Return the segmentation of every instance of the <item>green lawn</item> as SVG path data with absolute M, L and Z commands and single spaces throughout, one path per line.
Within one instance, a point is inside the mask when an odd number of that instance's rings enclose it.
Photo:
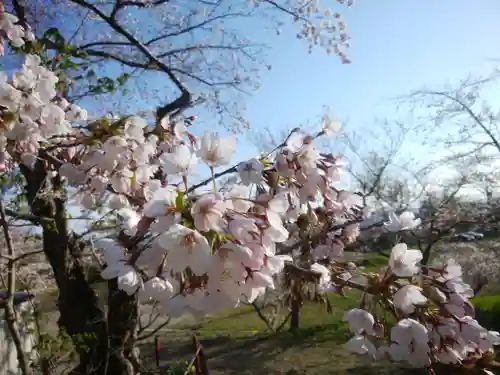
M 211 375 L 383 375 L 422 375 L 427 373 L 423 370 L 403 369 L 393 364 L 377 362 L 346 352 L 342 346 L 351 335 L 343 319 L 343 314 L 347 309 L 359 306 L 359 293 L 353 290 L 344 297 L 334 295 L 328 296 L 334 311 L 329 314 L 323 306 L 312 303 L 306 303 L 301 310 L 301 328 L 293 334 L 285 330 L 278 333 L 270 333 L 251 307 L 244 307 L 202 320 L 196 328 L 185 326 L 172 327 L 170 331 L 161 335 L 161 364 L 178 365 L 190 361 L 194 352 L 191 336 L 193 332 L 198 336 L 205 350 Z M 386 266 L 388 257 L 378 254 L 371 254 L 358 264 L 364 266 L 366 271 L 376 271 Z M 478 298 L 476 302 L 482 311 L 493 311 L 500 310 L 500 298 Z M 141 351 L 144 362 L 152 363 L 152 345 L 148 343 Z M 451 375 L 449 370 L 443 373 Z M 181 367 L 180 375 L 184 373 Z M 177 373 L 163 373 L 172 375 Z
M 268 332 L 265 325 L 249 307 L 243 307 L 215 317 L 205 319 L 195 331 L 206 350 L 211 374 L 222 375 L 238 374 L 243 375 L 255 375 L 268 374 L 272 375 L 355 374 L 394 374 L 394 368 L 374 364 L 368 360 L 348 353 L 341 347 L 351 334 L 343 320 L 343 313 L 346 309 L 357 306 L 358 298 L 353 296 L 344 298 L 335 296 L 329 298 L 334 308 L 333 313 L 327 313 L 323 306 L 311 303 L 305 304 L 301 311 L 301 328 L 294 334 L 285 331 L 277 333 Z M 189 327 L 181 327 L 161 336 L 161 358 L 165 359 L 162 363 L 174 364 L 189 360 L 193 352 Z M 143 354 L 150 352 L 150 348 L 143 348 Z
M 409 373 L 386 363 L 375 363 L 366 358 L 353 355 L 345 351 L 342 346 L 350 337 L 350 333 L 342 317 L 347 309 L 359 306 L 360 293 L 352 291 L 345 297 L 334 295 L 328 296 L 334 310 L 329 314 L 324 306 L 309 302 L 304 304 L 300 314 L 300 329 L 292 334 L 285 329 L 277 334 L 267 331 L 265 323 L 261 321 L 251 307 L 245 306 L 201 321 L 195 329 L 185 326 L 176 327 L 161 336 L 161 363 L 170 365 L 182 363 L 190 360 L 193 353 L 191 338 L 193 331 L 199 337 L 205 349 L 208 359 L 210 374 L 221 375 L 345 375 L 349 374 L 366 375 L 383 375 Z M 377 254 L 371 254 L 360 263 L 367 271 L 379 269 L 387 263 L 387 257 Z M 145 360 L 151 354 L 153 345 L 149 344 L 141 350 Z
M 190 361 L 194 353 L 192 338 L 193 332 L 197 335 L 205 349 L 211 375 L 380 375 L 395 375 L 424 374 L 417 370 L 401 369 L 390 363 L 376 363 L 366 358 L 350 354 L 343 349 L 342 344 L 348 340 L 350 333 L 343 319 L 344 312 L 350 308 L 359 306 L 359 292 L 351 291 L 344 297 L 337 295 L 328 296 L 334 311 L 328 313 L 325 307 L 311 302 L 305 303 L 300 314 L 300 329 L 292 334 L 285 329 L 278 333 L 272 333 L 267 330 L 265 324 L 250 307 L 246 306 L 212 317 L 205 318 L 197 326 L 179 325 L 173 326 L 161 333 L 161 364 L 177 365 L 181 364 L 180 372 L 163 372 L 162 375 L 184 375 L 186 361 Z M 480 319 L 488 326 L 498 320 L 500 309 L 500 296 L 476 297 L 474 302 L 479 308 Z M 369 254 L 357 263 L 368 271 L 379 271 L 387 265 L 387 257 L 380 254 Z M 153 341 L 141 346 L 141 357 L 144 363 L 154 368 Z M 56 294 L 47 297 L 47 305 L 51 305 Z M 156 371 L 152 373 L 161 374 Z

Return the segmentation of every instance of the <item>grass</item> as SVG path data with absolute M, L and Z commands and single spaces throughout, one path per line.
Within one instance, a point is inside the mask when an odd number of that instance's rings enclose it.
M 347 352 L 342 345 L 351 335 L 343 319 L 343 315 L 346 310 L 359 306 L 359 293 L 353 290 L 344 297 L 337 295 L 328 296 L 334 311 L 327 313 L 326 307 L 310 302 L 304 304 L 300 316 L 300 329 L 292 334 L 286 330 L 278 333 L 272 333 L 267 330 L 265 324 L 250 307 L 246 306 L 203 319 L 198 325 L 178 324 L 162 332 L 160 337 L 161 349 L 160 353 L 161 365 L 177 366 L 180 371 L 174 372 L 165 372 L 161 374 L 184 374 L 182 367 L 191 360 L 194 353 L 191 334 L 196 333 L 205 350 L 211 375 L 372 375 L 390 375 L 423 374 L 423 371 L 402 369 L 388 363 L 374 362 L 368 358 L 357 356 Z M 480 311 L 493 312 L 489 316 L 493 324 L 500 311 L 500 296 L 498 297 L 478 297 L 473 301 Z M 362 260 L 357 262 L 366 271 L 377 271 L 387 266 L 387 256 L 380 254 L 366 254 Z M 147 342 L 141 348 L 141 357 L 144 362 L 154 367 L 154 342 Z M 52 300 L 54 296 L 46 299 Z
M 337 295 L 328 296 L 334 311 L 329 314 L 324 307 L 313 303 L 306 303 L 301 310 L 300 329 L 294 333 L 286 331 L 275 333 L 268 332 L 265 325 L 257 316 L 250 307 L 243 307 L 205 319 L 194 329 L 188 326 L 179 326 L 161 336 L 161 348 L 160 357 L 162 365 L 168 364 L 173 365 L 190 361 L 194 351 L 191 341 L 191 333 L 196 333 L 205 349 L 211 375 L 349 375 L 398 375 L 425 374 L 424 370 L 404 369 L 385 362 L 374 362 L 368 358 L 357 356 L 347 352 L 342 345 L 351 335 L 343 319 L 343 312 L 359 305 L 359 293 L 352 291 L 345 298 Z M 358 264 L 365 267 L 365 271 L 377 271 L 387 265 L 387 256 L 379 254 L 369 254 Z M 495 298 L 487 297 L 478 297 L 475 302 L 481 311 L 492 312 L 498 317 L 500 310 L 500 296 Z M 152 346 L 149 344 L 141 350 L 143 358 L 147 361 L 147 356 L 152 354 Z
M 251 307 L 245 306 L 216 316 L 203 319 L 195 329 L 188 326 L 179 326 L 160 336 L 161 344 L 160 360 L 162 365 L 183 363 L 190 360 L 194 352 L 191 334 L 196 333 L 205 349 L 211 375 L 345 375 L 349 374 L 360 375 L 375 375 L 406 374 L 413 373 L 386 363 L 375 363 L 369 359 L 348 353 L 342 346 L 351 335 L 346 324 L 343 320 L 343 315 L 346 310 L 359 306 L 359 293 L 353 290 L 344 297 L 337 295 L 328 296 L 334 310 L 329 314 L 324 306 L 309 302 L 305 303 L 300 312 L 300 329 L 293 333 L 286 330 L 278 333 L 272 333 L 267 330 L 264 322 L 260 320 Z M 368 271 L 376 271 L 387 264 L 387 257 L 379 254 L 370 254 L 361 262 L 357 262 Z M 152 345 L 149 344 L 141 350 L 144 357 L 152 354 Z
M 343 319 L 343 312 L 347 309 L 358 305 L 358 298 L 354 296 L 347 297 L 331 296 L 330 300 L 335 310 L 329 314 L 323 306 L 312 303 L 306 303 L 301 310 L 301 328 L 295 333 L 288 332 L 270 333 L 265 329 L 265 325 L 249 307 L 243 307 L 202 321 L 199 329 L 195 331 L 206 350 L 211 374 L 220 375 L 258 375 L 262 374 L 277 375 L 296 375 L 357 374 L 361 375 L 388 374 L 394 373 L 394 369 L 347 353 L 342 346 L 351 335 Z M 189 331 L 184 326 L 161 337 L 162 346 L 161 358 L 169 358 L 163 364 L 171 364 L 189 360 L 193 352 Z
M 487 295 L 485 296 L 478 296 L 474 297 L 471 301 L 475 308 L 476 312 L 476 319 L 481 322 L 482 325 L 491 330 L 500 331 L 500 323 L 499 319 L 500 315 L 500 295 Z
M 196 327 L 185 324 L 175 326 L 160 337 L 162 350 L 161 351 L 162 364 L 177 365 L 191 360 L 194 352 L 191 340 L 192 331 L 195 331 L 206 351 L 212 375 L 229 375 L 233 374 L 244 375 L 321 375 L 332 374 L 387 375 L 395 373 L 394 368 L 372 363 L 369 359 L 354 356 L 344 350 L 342 346 L 348 339 L 350 334 L 346 325 L 343 321 L 343 313 L 348 309 L 359 305 L 359 294 L 355 291 L 344 297 L 333 295 L 329 297 L 333 309 L 333 313 L 328 313 L 325 306 L 307 302 L 301 310 L 301 328 L 293 334 L 285 330 L 278 333 L 270 333 L 251 307 L 246 306 L 212 317 L 205 318 Z M 379 254 L 365 254 L 362 260 L 355 261 L 367 271 L 376 271 L 387 264 L 387 257 Z M 52 312 L 56 310 L 56 302 L 58 294 L 57 289 L 49 292 L 38 298 L 44 312 Z M 145 363 L 153 363 L 153 343 L 149 342 L 142 347 L 141 356 Z M 105 284 L 94 285 L 102 299 L 106 297 Z

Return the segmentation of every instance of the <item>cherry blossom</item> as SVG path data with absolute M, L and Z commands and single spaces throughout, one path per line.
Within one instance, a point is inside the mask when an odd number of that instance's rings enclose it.
M 197 153 L 199 158 L 203 160 L 208 165 L 211 167 L 217 167 L 229 164 L 232 156 L 236 149 L 236 139 L 232 136 L 219 137 L 214 133 L 206 132 L 203 136 L 199 138 L 199 147 Z
M 324 131 L 326 135 L 330 136 L 339 134 L 342 126 L 340 122 L 335 120 L 332 120 L 328 114 L 323 115 L 323 131 Z
M 405 285 L 394 294 L 394 305 L 399 309 L 405 314 L 410 314 L 414 312 L 416 306 L 424 304 L 427 302 L 427 298 L 422 294 L 422 289 L 418 287 L 413 285 Z
M 193 151 L 188 145 L 184 144 L 179 144 L 174 147 L 167 153 L 163 153 L 160 157 L 160 162 L 163 169 L 167 174 L 179 174 L 185 176 L 190 172 L 196 163 Z
M 358 334 L 365 332 L 369 334 L 373 334 L 375 329 L 373 329 L 375 322 L 374 317 L 368 312 L 362 309 L 355 308 L 357 309 L 352 309 L 348 311 L 344 314 L 344 319 L 348 322 L 350 329 L 353 333 Z
M 166 250 L 167 256 L 167 267 L 175 272 L 182 272 L 186 267 L 190 267 L 195 274 L 201 275 L 206 272 L 208 266 L 207 262 L 210 256 L 210 246 L 206 238 L 196 231 L 183 226 L 179 224 L 175 224 L 168 232 L 164 233 L 158 238 L 158 242 L 162 249 Z
M 372 357 L 375 357 L 377 350 L 374 344 L 368 339 L 364 336 L 360 335 L 356 335 L 349 340 L 344 346 L 348 350 L 357 354 L 364 355 L 368 355 Z
M 191 213 L 193 217 L 195 226 L 198 230 L 206 232 L 212 230 L 221 231 L 225 225 L 224 219 L 224 215 L 227 205 L 222 195 L 220 194 L 208 194 L 199 198 L 193 205 L 191 209 Z
M 474 318 L 474 310 L 470 301 L 474 291 L 463 279 L 461 267 L 452 260 L 430 267 L 421 268 L 422 253 L 399 242 L 392 248 L 386 273 L 365 272 L 343 256 L 347 245 L 355 241 L 366 224 L 369 208 L 362 205 L 358 195 L 337 186 L 343 165 L 339 157 L 317 148 L 315 141 L 320 136 L 338 134 L 341 124 L 325 115 L 321 128 L 312 132 L 296 129 L 270 154 L 246 161 L 215 174 L 214 169 L 229 164 L 236 151 L 236 138 L 208 132 L 198 138 L 189 132 L 182 120 L 160 119 L 163 134 L 154 134 L 151 124 L 139 116 L 107 117 L 91 121 L 86 109 L 59 97 L 57 84 L 63 77 L 47 68 L 39 55 L 26 55 L 23 66 L 9 77 L 0 74 L 0 170 L 9 171 L 21 165 L 33 169 L 42 162 L 51 177 L 59 177 L 76 191 L 76 198 L 85 209 L 94 210 L 99 204 L 120 221 L 121 234 L 99 239 L 95 244 L 104 261 L 102 278 L 117 280 L 118 288 L 131 295 L 137 293 L 141 302 L 156 300 L 164 313 L 174 318 L 188 312 L 200 317 L 251 302 L 278 286 L 284 275 L 302 282 L 315 283 L 317 293 L 345 292 L 353 287 L 364 293 L 360 307 L 347 311 L 344 316 L 353 335 L 344 346 L 357 354 L 406 362 L 412 366 L 431 368 L 435 363 L 481 366 L 494 356 L 494 347 L 500 344 L 499 333 L 486 330 Z M 20 26 L 16 17 L 3 11 L 0 15 L 0 37 L 19 48 L 34 37 L 30 29 Z M 371 225 L 382 225 L 390 232 L 410 230 L 421 224 L 411 212 L 391 213 L 387 224 L 375 217 L 369 219 Z M 193 181 L 190 173 L 200 161 L 210 168 L 211 177 L 200 183 Z M 97 135 L 88 130 L 101 122 L 114 129 L 112 134 Z M 235 182 L 218 189 L 216 178 L 231 175 Z M 208 192 L 200 188 L 212 183 Z M 307 29 L 306 35 L 313 35 L 315 31 Z
M 414 229 L 420 225 L 421 221 L 419 218 L 415 219 L 415 215 L 411 212 L 407 211 L 398 216 L 393 212 L 389 212 L 389 222 L 383 225 L 389 232 L 396 232 Z
M 249 185 L 253 183 L 259 183 L 262 179 L 263 166 L 259 161 L 255 159 L 248 160 L 250 161 L 240 163 L 238 166 L 238 172 L 241 178 L 241 182 L 245 185 Z
M 310 267 L 311 270 L 321 275 L 318 284 L 319 289 L 329 291 L 327 290 L 333 289 L 330 275 L 330 271 L 324 266 L 320 264 L 316 263 L 313 263 Z
M 392 272 L 396 275 L 402 277 L 409 277 L 415 275 L 419 270 L 419 266 L 418 264 L 422 258 L 422 254 L 420 250 L 414 250 L 408 249 L 407 245 L 403 243 L 399 243 L 393 247 L 389 260 L 389 265 Z

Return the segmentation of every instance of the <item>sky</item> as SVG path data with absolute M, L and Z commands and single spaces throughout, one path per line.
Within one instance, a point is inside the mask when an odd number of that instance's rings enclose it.
M 325 106 L 331 108 L 329 113 L 360 133 L 370 128 L 375 118 L 394 119 L 406 115 L 397 111 L 394 99 L 422 87 L 441 88 L 444 84 L 456 82 L 470 74 L 487 75 L 498 65 L 494 60 L 500 58 L 500 0 L 357 0 L 352 8 L 345 8 L 333 0 L 322 0 L 321 5 L 331 4 L 333 9 L 342 12 L 351 36 L 351 47 L 348 52 L 352 64 L 342 65 L 337 57 L 327 54 L 320 47 L 309 55 L 305 43 L 295 38 L 297 29 L 290 25 L 283 28 L 280 36 L 276 36 L 272 31 L 255 26 L 243 31 L 250 39 L 267 42 L 269 49 L 267 61 L 273 68 L 269 71 L 263 71 L 261 77 L 261 88 L 245 101 L 252 131 L 258 132 L 267 127 L 277 132 L 302 124 L 317 124 Z M 240 134 L 238 149 L 234 160 L 251 158 L 257 150 L 246 134 Z M 198 133 L 214 125 L 210 117 L 202 117 L 194 130 Z M 415 140 L 414 145 L 416 152 L 425 158 L 432 154 Z M 490 100 L 497 100 L 498 93 L 492 93 Z
M 274 38 L 269 59 L 273 69 L 262 77 L 262 87 L 248 102 L 248 113 L 254 129 L 264 126 L 280 127 L 317 118 L 324 106 L 328 106 L 336 117 L 358 128 L 369 126 L 375 117 L 394 118 L 399 116 L 393 99 L 425 86 L 439 87 L 448 82 L 454 82 L 471 74 L 489 74 L 496 65 L 492 60 L 500 57 L 500 22 L 500 2 L 496 0 L 398 0 L 359 0 L 344 13 L 352 40 L 349 55 L 352 61 L 351 65 L 341 65 L 336 58 L 319 50 L 308 56 L 302 42 L 291 37 Z
M 440 89 L 445 85 L 455 83 L 471 74 L 479 76 L 489 75 L 498 65 L 495 59 L 500 58 L 500 22 L 500 2 L 496 0 L 404 0 L 359 0 L 343 13 L 352 39 L 348 53 L 352 63 L 348 65 L 342 65 L 335 56 L 328 55 L 320 48 L 309 56 L 303 42 L 293 37 L 293 30 L 283 30 L 282 37 L 270 38 L 271 50 L 268 61 L 274 68 L 263 75 L 261 89 L 247 101 L 248 114 L 254 131 L 268 126 L 273 129 L 285 129 L 298 123 L 315 123 L 326 105 L 332 114 L 349 128 L 361 134 L 372 126 L 375 118 L 397 119 L 406 117 L 406 113 L 398 111 L 395 99 L 423 87 Z M 409 140 L 414 152 L 423 160 L 435 154 L 420 145 L 420 140 Z M 241 152 L 242 156 L 255 152 L 254 148 L 250 145 Z M 498 100 L 497 93 L 488 93 L 488 100 Z
M 280 36 L 259 27 L 244 30 L 251 40 L 266 40 L 270 48 L 267 61 L 273 68 L 269 71 L 263 71 L 261 78 L 261 88 L 245 100 L 252 132 L 262 132 L 265 127 L 277 132 L 302 124 L 321 126 L 319 120 L 326 106 L 332 115 L 360 134 L 374 126 L 374 119 L 402 119 L 407 114 L 398 109 L 396 99 L 418 89 L 427 88 L 441 88 L 445 85 L 455 83 L 471 74 L 475 76 L 489 75 L 498 64 L 495 60 L 500 58 L 500 25 L 497 21 L 500 14 L 500 2 L 495 0 L 404 0 L 359 0 L 349 9 L 332 0 L 320 2 L 322 6 L 332 3 L 333 9 L 342 11 L 352 39 L 348 55 L 353 63 L 343 66 L 335 55 L 327 55 L 321 47 L 309 55 L 305 43 L 295 38 L 296 30 L 292 24 L 283 28 Z M 234 159 L 247 159 L 258 151 L 246 133 L 238 136 L 240 146 Z M 199 133 L 213 126 L 212 119 L 202 115 L 198 125 L 193 129 Z M 409 142 L 421 158 L 429 157 L 428 150 L 420 146 L 419 140 Z M 488 99 L 497 100 L 493 92 Z
M 267 61 L 273 68 L 269 71 L 263 71 L 261 77 L 261 88 L 245 100 L 252 132 L 259 132 L 268 127 L 277 133 L 300 124 L 321 126 L 319 120 L 325 107 L 329 107 L 331 115 L 345 123 L 347 127 L 361 133 L 370 129 L 375 118 L 394 119 L 404 117 L 405 113 L 398 112 L 395 99 L 423 87 L 441 88 L 446 84 L 452 84 L 472 74 L 481 76 L 490 74 L 497 64 L 494 60 L 500 57 L 500 22 L 500 2 L 496 0 L 359 0 L 349 9 L 332 0 L 320 2 L 322 6 L 331 3 L 334 9 L 342 12 L 351 37 L 351 47 L 348 52 L 352 64 L 342 65 L 337 57 L 327 54 L 320 48 L 308 55 L 306 43 L 295 38 L 296 28 L 290 24 L 282 29 L 281 35 L 277 36 L 271 31 L 256 26 L 243 31 L 249 39 L 260 41 L 265 40 L 270 45 Z M 258 151 L 247 134 L 239 134 L 239 146 L 233 160 L 249 159 Z M 214 122 L 204 114 L 193 131 L 200 133 L 206 129 L 213 129 Z M 414 152 L 423 159 L 433 155 L 416 140 L 413 144 Z M 497 99 L 493 93 L 490 100 Z

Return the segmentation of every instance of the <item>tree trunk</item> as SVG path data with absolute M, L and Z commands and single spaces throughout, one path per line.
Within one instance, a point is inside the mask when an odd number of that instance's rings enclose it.
M 137 328 L 138 312 L 138 303 L 136 294 L 130 296 L 118 289 L 117 279 L 113 279 L 108 282 L 108 309 L 109 345 L 109 361 L 107 374 L 112 375 L 116 374 L 131 375 L 137 373 L 140 364 L 137 362 L 134 354 L 135 334 Z
M 422 265 L 428 265 L 430 259 L 431 251 L 432 247 L 431 246 L 427 246 L 422 253 L 423 253 L 421 262 L 419 263 Z
M 291 293 L 292 291 L 291 300 L 291 317 L 289 330 L 293 332 L 299 329 L 300 321 L 300 312 L 301 302 L 300 291 L 298 283 L 295 279 L 292 282 L 292 286 Z
M 65 192 L 62 186 L 59 175 L 52 179 L 48 178 L 46 169 L 43 161 L 39 160 L 32 171 L 21 165 L 21 170 L 27 181 L 26 194 L 33 215 L 54 219 L 53 223 L 42 223 L 43 250 L 52 268 L 59 292 L 58 307 L 60 314 L 59 325 L 72 339 L 79 357 L 79 364 L 71 371 L 69 375 L 130 375 L 128 367 L 118 366 L 116 360 L 123 351 L 115 353 L 110 353 L 110 349 L 116 347 L 120 343 L 122 330 L 116 327 L 134 325 L 137 321 L 136 317 L 123 313 L 117 314 L 121 309 L 119 305 L 122 300 L 117 298 L 112 292 L 110 311 L 110 317 L 111 329 L 114 333 L 114 338 L 109 339 L 108 330 L 108 324 L 104 310 L 100 305 L 98 297 L 87 277 L 82 260 L 84 244 L 70 234 L 67 224 L 65 204 L 66 204 Z M 129 304 L 125 303 L 123 310 L 129 309 Z M 48 191 L 50 195 L 41 193 Z

